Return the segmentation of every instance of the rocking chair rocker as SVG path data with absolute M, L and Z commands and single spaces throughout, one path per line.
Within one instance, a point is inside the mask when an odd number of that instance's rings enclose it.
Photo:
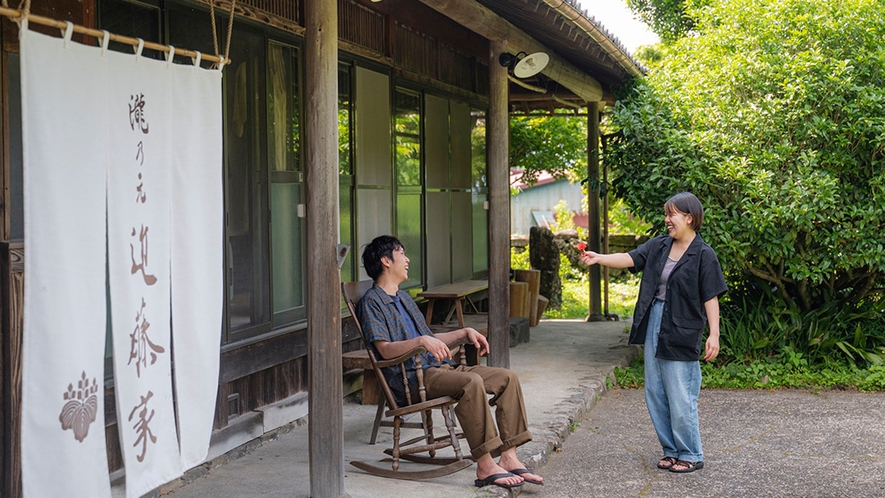
M 393 447 L 383 451 L 391 456 L 392 464 L 391 468 L 384 468 L 360 461 L 350 461 L 351 465 L 366 472 L 384 477 L 412 480 L 435 478 L 456 472 L 472 465 L 473 461 L 463 456 L 459 441 L 464 435 L 456 433 L 454 407 L 458 400 L 450 396 L 445 396 L 427 400 L 423 380 L 423 370 L 420 363 L 420 355 L 427 351 L 422 347 L 415 348 L 400 356 L 389 360 L 376 358 L 365 337 L 355 311 L 356 304 L 373 285 L 371 280 L 357 282 L 341 282 L 342 294 L 366 347 L 373 369 L 381 386 L 389 410 L 384 414 L 388 417 L 393 417 Z M 407 381 L 406 383 L 406 397 L 411 404 L 400 407 L 396 402 L 392 392 L 385 379 L 382 368 L 399 365 L 399 370 L 405 379 L 406 374 L 405 361 L 416 355 L 418 385 L 420 402 L 412 404 Z M 403 418 L 413 413 L 420 413 L 425 433 L 410 440 L 401 442 L 401 429 L 404 425 Z M 442 413 L 448 434 L 437 439 L 433 434 L 432 409 L 439 409 Z M 438 465 L 432 469 L 417 471 L 400 470 L 400 459 L 418 463 Z M 456 457 L 436 457 L 436 451 L 452 446 Z

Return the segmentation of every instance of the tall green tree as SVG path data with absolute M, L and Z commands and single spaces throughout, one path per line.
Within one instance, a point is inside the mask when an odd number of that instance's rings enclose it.
M 510 165 L 523 171 L 523 182 L 534 183 L 540 172 L 546 171 L 558 179 L 568 179 L 573 181 L 586 177 L 587 165 L 587 117 L 563 113 L 551 116 L 545 113 L 536 115 L 514 116 L 510 118 Z
M 691 13 L 692 9 L 701 7 L 706 4 L 708 0 L 626 0 L 628 7 L 655 33 L 664 41 L 672 41 L 684 36 L 693 30 L 695 23 Z
M 836 300 L 857 303 L 881 301 L 885 284 L 885 77 L 885 0 L 711 0 L 710 5 L 692 12 L 694 33 L 666 45 L 648 77 L 627 89 L 612 117 L 620 133 L 607 152 L 615 173 L 614 188 L 641 216 L 662 226 L 662 204 L 669 195 L 682 190 L 695 191 L 707 208 L 703 236 L 717 251 L 732 282 L 747 281 L 805 312 Z

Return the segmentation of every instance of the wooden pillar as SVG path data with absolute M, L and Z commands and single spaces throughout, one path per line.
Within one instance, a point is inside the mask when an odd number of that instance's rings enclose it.
M 587 146 L 588 154 L 588 249 L 597 252 L 601 252 L 600 221 L 599 201 L 600 195 L 599 168 L 599 114 L 597 102 L 588 102 Z M 587 321 L 602 321 L 606 319 L 601 310 L 601 295 L 600 290 L 601 274 L 600 265 L 594 265 L 590 267 L 589 284 L 589 310 Z
M 310 496 L 317 498 L 345 496 L 343 442 L 343 403 L 340 307 L 340 276 L 336 256 L 339 233 L 339 197 L 337 120 L 338 56 L 337 2 L 325 0 L 306 0 L 304 5 L 305 19 L 305 109 L 304 118 L 306 190 L 307 289 L 309 397 L 309 438 Z
M 2 410 L 0 410 L 0 453 L 0 475 L 0 497 L 20 498 L 22 494 L 21 467 L 22 360 L 24 272 L 24 246 L 22 242 L 5 242 L 0 242 L 0 347 L 0 392 L 2 392 Z
M 488 319 L 490 351 L 487 365 L 508 368 L 510 364 L 509 345 L 509 320 L 510 222 L 509 159 L 509 122 L 507 69 L 498 62 L 499 55 L 507 50 L 507 42 L 491 40 L 490 45 L 489 76 L 490 74 L 487 148 L 488 154 L 489 210 L 489 315 Z

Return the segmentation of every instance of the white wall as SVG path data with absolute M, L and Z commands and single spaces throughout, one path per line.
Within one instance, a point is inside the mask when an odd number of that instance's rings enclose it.
M 573 184 L 565 180 L 561 180 L 529 188 L 511 197 L 511 234 L 528 235 L 531 227 L 537 225 L 532 216 L 532 211 L 553 211 L 562 198 L 567 202 L 567 209 L 572 212 L 582 212 L 581 205 L 583 196 L 581 185 Z

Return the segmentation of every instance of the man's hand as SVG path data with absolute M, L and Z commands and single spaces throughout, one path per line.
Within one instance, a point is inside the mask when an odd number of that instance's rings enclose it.
M 469 327 L 465 328 L 467 341 L 468 340 L 476 347 L 478 356 L 483 356 L 489 352 L 489 345 L 486 338 L 476 330 Z
M 452 358 L 451 351 L 446 343 L 439 339 L 430 335 L 420 336 L 420 344 L 440 362 Z

